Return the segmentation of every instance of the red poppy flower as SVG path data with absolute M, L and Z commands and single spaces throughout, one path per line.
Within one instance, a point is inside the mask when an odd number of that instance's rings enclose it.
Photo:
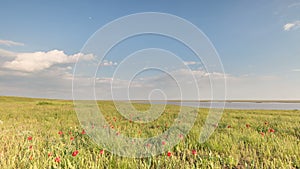
M 246 124 L 246 127 L 249 128 L 250 126 L 250 124 Z
M 171 151 L 170 153 L 169 151 L 167 154 L 168 157 L 171 157 L 172 155 Z
M 197 155 L 197 151 L 196 150 L 192 150 L 192 153 L 193 155 Z
M 268 130 L 268 132 L 273 133 L 275 132 L 275 130 L 271 128 Z
M 60 158 L 61 157 L 57 157 L 53 160 L 58 163 L 61 161 Z
M 33 160 L 33 156 L 29 156 L 31 157 L 28 159 Z
M 228 125 L 227 128 L 231 128 L 231 125 Z
M 70 140 L 73 141 L 74 139 L 74 137 L 70 137 Z
M 260 133 L 264 138 L 265 133 L 264 132 L 260 132 Z
M 162 145 L 166 145 L 166 142 L 164 141 L 162 141 Z
M 49 157 L 52 155 L 49 151 L 48 156 Z
M 77 150 L 76 150 L 72 153 L 72 157 L 73 155 L 74 157 L 78 155 L 79 151 Z
M 30 136 L 26 139 L 29 141 L 31 141 L 32 140 L 32 136 Z
M 31 145 L 30 144 L 29 149 L 32 149 L 34 147 Z
M 61 131 L 59 131 L 58 134 L 61 135 L 64 133 Z
M 104 150 L 100 150 L 100 154 L 103 155 L 104 154 Z
M 83 135 L 86 134 L 85 130 L 82 130 L 81 134 Z
M 183 134 L 179 134 L 179 138 L 182 139 L 184 138 Z

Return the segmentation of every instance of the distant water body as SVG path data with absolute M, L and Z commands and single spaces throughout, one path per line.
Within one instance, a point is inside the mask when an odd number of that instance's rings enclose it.
M 249 110 L 253 109 L 268 110 L 300 110 L 300 103 L 288 103 L 268 102 L 225 102 L 225 109 L 247 109 Z M 221 108 L 224 106 L 224 102 L 199 102 L 201 103 L 194 101 L 185 101 L 181 102 L 171 101 L 163 102 L 165 101 L 153 101 L 150 103 L 155 104 L 162 104 L 177 105 L 188 106 L 192 107 L 209 108 Z M 138 103 L 148 103 L 150 102 L 142 101 L 138 101 Z

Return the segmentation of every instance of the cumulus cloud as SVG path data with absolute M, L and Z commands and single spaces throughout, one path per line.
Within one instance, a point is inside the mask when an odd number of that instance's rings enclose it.
M 16 42 L 8 40 L 1 40 L 0 38 L 0 45 L 13 46 L 24 46 L 24 44 L 19 42 Z
M 85 54 L 79 53 L 72 55 L 66 55 L 63 51 L 55 50 L 50 50 L 52 51 L 44 52 L 23 53 L 17 53 L 13 61 L 6 61 L 2 66 L 5 68 L 13 70 L 28 72 L 34 72 L 43 70 L 48 68 L 54 65 L 59 64 L 75 63 L 79 57 L 82 60 L 89 60 L 93 59 L 93 55 L 89 54 Z
M 299 28 L 300 28 L 300 21 L 293 21 L 295 22 L 291 22 L 284 25 L 283 28 L 285 31 L 295 30 Z

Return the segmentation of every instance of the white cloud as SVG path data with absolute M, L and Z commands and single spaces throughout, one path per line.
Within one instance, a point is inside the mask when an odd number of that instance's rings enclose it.
M 1 40 L 0 38 L 0 45 L 13 46 L 24 46 L 24 44 L 19 42 L 16 42 L 8 40 Z
M 284 25 L 283 28 L 285 31 L 295 30 L 299 28 L 300 28 L 300 21 L 293 21 L 295 22 L 291 22 Z
M 2 49 L 0 49 L 0 57 L 15 57 L 16 55 L 16 53 L 6 50 Z
M 196 65 L 201 63 L 199 62 L 191 61 L 187 61 L 183 63 L 188 66 L 189 65 Z
M 34 72 L 43 70 L 48 68 L 54 65 L 59 64 L 75 63 L 79 57 L 82 60 L 90 60 L 94 58 L 93 55 L 89 54 L 85 55 L 86 54 L 79 53 L 72 55 L 66 55 L 63 51 L 55 50 L 50 50 L 52 51 L 44 52 L 23 53 L 17 53 L 14 59 L 15 60 L 5 62 L 2 66 L 5 68 L 13 70 L 28 72 Z
M 292 81 L 284 80 L 277 76 L 265 76 L 247 75 L 237 76 L 226 74 L 219 72 L 213 72 L 209 73 L 201 70 L 189 70 L 181 69 L 169 73 L 174 79 L 165 74 L 148 76 L 141 79 L 137 78 L 132 82 L 124 80 L 107 78 L 99 78 L 96 87 L 96 95 L 98 99 L 128 99 L 128 98 L 136 100 L 149 98 L 149 94 L 155 89 L 160 89 L 165 93 L 168 99 L 181 99 L 179 98 L 190 100 L 199 99 L 224 99 L 224 75 L 227 81 L 226 98 L 229 99 L 276 99 L 299 99 L 297 93 L 300 89 L 298 88 L 299 82 L 291 80 Z M 198 90 L 200 95 L 198 97 L 191 83 L 197 82 Z M 193 81 L 190 76 L 191 72 L 195 77 L 196 81 Z M 177 83 L 181 89 L 179 90 Z M 160 98 L 155 98 L 159 100 Z
M 128 86 L 130 99 L 147 99 L 153 89 L 160 89 L 166 94 L 168 99 L 173 99 L 180 98 L 180 92 L 184 94 L 181 98 L 186 99 L 194 99 L 195 91 L 190 85 L 191 80 L 188 79 L 190 71 L 181 69 L 171 73 L 178 83 L 183 85 L 181 91 L 176 87 L 176 81 L 172 80 L 169 76 L 162 74 L 149 76 L 142 79 L 137 78 L 130 82 L 129 80 L 116 78 L 113 79 L 109 77 L 105 78 L 101 77 L 96 79 L 96 83 L 95 88 L 97 99 L 112 99 L 111 91 L 113 91 L 113 98 L 118 99 L 128 99 Z M 23 72 L 14 71 L 10 70 L 0 71 L 0 95 L 14 95 L 36 97 L 61 98 L 70 99 L 72 96 L 72 72 L 68 72 L 69 67 L 54 66 L 46 71 L 42 71 L 31 74 L 26 74 L 22 75 Z M 258 76 L 254 75 L 242 76 L 237 76 L 225 74 L 227 82 L 227 99 L 268 99 L 272 100 L 281 99 L 299 99 L 300 83 L 297 79 L 284 79 L 274 76 Z M 215 77 L 216 88 L 213 92 L 222 94 L 221 88 L 223 73 L 209 73 L 199 70 L 191 71 L 195 76 L 199 89 L 200 99 L 211 99 L 212 93 L 209 79 L 209 75 Z M 79 98 L 84 99 L 94 99 L 94 90 L 91 90 L 94 84 L 94 79 L 88 79 L 91 77 L 78 77 L 77 84 L 83 85 L 79 92 Z M 218 96 L 213 99 L 221 99 Z M 298 71 L 300 69 L 294 69 Z M 157 99 L 161 99 L 159 96 Z
M 300 69 L 294 69 L 291 71 L 296 72 L 300 72 Z
M 211 98 L 212 94 L 210 90 L 212 86 L 211 87 L 210 79 L 217 83 L 213 86 L 219 88 L 215 90 L 221 91 L 222 83 L 225 77 L 229 77 L 229 75 L 222 73 L 215 72 L 209 73 L 202 70 L 179 69 L 177 70 L 171 71 L 166 74 L 165 73 L 159 74 L 152 74 L 148 76 L 139 78 L 137 77 L 133 79 L 129 80 L 123 79 L 119 79 L 123 76 L 114 77 L 114 79 L 110 78 L 97 78 L 96 83 L 96 91 L 98 99 L 128 99 L 128 98 L 137 100 L 142 99 L 148 99 L 149 95 L 153 90 L 158 89 L 164 92 L 165 96 L 169 99 L 180 99 L 181 97 L 185 99 L 192 100 L 199 99 L 199 97 L 204 98 Z M 197 88 L 198 88 L 200 96 L 198 95 Z M 159 100 L 163 98 L 155 98 Z M 94 85 L 92 82 L 90 86 Z M 221 99 L 221 94 L 219 96 Z
M 11 71 L 7 70 L 3 71 L 0 70 L 0 89 L 1 87 L 0 95 L 26 96 L 30 97 L 47 98 L 57 98 L 70 99 L 72 95 L 72 73 L 67 72 L 66 68 L 60 67 L 54 67 L 45 71 L 37 72 L 33 74 L 15 71 Z
M 114 66 L 118 64 L 115 62 L 110 61 L 106 60 L 104 60 L 101 64 L 101 66 Z

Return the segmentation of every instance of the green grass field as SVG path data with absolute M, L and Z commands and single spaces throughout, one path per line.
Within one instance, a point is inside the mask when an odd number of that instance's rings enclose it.
M 215 131 L 209 139 L 203 144 L 198 143 L 199 133 L 208 113 L 208 109 L 199 109 L 196 122 L 189 134 L 181 138 L 181 142 L 167 152 L 160 155 L 147 158 L 129 158 L 117 156 L 109 152 L 104 148 L 95 144 L 81 128 L 74 110 L 72 101 L 66 101 L 9 97 L 0 97 L 0 168 L 6 169 L 13 168 L 115 168 L 300 168 L 300 111 L 242 110 L 225 110 L 221 119 Z M 114 107 L 111 101 L 98 102 L 105 117 L 116 130 L 131 137 L 148 137 L 160 134 L 166 130 L 172 121 L 169 117 L 177 117 L 179 106 L 167 106 L 164 114 L 157 120 L 147 124 L 132 123 L 121 116 Z M 135 107 L 140 110 L 146 110 L 150 106 L 143 104 L 136 104 Z

